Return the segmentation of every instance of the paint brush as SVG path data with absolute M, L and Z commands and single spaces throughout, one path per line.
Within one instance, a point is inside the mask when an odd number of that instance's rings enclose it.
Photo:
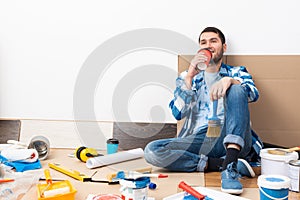
M 162 178 L 166 178 L 169 176 L 165 174 L 155 174 L 147 173 L 145 174 L 133 171 L 129 171 L 128 173 L 128 177 L 125 178 L 127 178 L 138 179 L 136 178 L 147 177 Z
M 212 117 L 208 119 L 208 129 L 206 135 L 208 137 L 219 137 L 220 135 L 221 125 L 221 121 L 217 116 L 218 100 L 214 100 L 213 103 L 213 113 Z
M 163 174 L 157 174 L 145 173 L 141 173 L 134 171 L 128 171 L 128 173 L 126 173 L 123 171 L 119 171 L 116 176 L 115 179 L 136 179 L 144 177 L 147 177 L 152 178 L 150 177 L 159 178 L 167 178 L 168 176 L 169 175 Z
M 300 146 L 296 147 L 294 147 L 286 149 L 281 148 L 277 148 L 268 150 L 268 153 L 275 155 L 286 155 L 287 153 L 291 153 L 295 151 L 300 151 Z

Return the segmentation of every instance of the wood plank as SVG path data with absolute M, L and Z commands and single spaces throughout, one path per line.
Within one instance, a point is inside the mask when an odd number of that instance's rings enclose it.
M 209 173 L 205 173 L 205 186 L 208 187 L 221 187 L 221 173 L 219 172 L 207 172 Z M 259 176 L 257 176 L 253 178 L 243 177 L 240 179 L 242 184 L 244 188 L 257 188 L 257 177 Z

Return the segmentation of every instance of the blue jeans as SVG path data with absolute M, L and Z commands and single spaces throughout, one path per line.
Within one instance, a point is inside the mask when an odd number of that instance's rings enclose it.
M 220 137 L 213 138 L 211 137 L 206 137 L 207 128 L 202 129 L 198 133 L 187 136 L 183 138 L 176 138 L 162 139 L 150 142 L 145 148 L 144 155 L 147 162 L 155 166 L 165 168 L 171 171 L 181 171 L 185 172 L 204 171 L 207 163 L 208 157 L 219 158 L 226 156 L 226 150 L 225 146 L 230 143 L 237 144 L 241 147 L 241 151 L 238 157 L 246 157 L 250 151 L 252 145 L 250 121 L 250 116 L 248 106 L 248 98 L 244 87 L 240 85 L 232 85 L 228 90 L 224 99 L 224 108 L 225 112 L 224 123 L 222 127 Z

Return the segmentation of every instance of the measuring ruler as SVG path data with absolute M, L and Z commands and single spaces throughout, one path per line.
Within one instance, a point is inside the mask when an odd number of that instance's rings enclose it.
M 93 175 L 90 177 L 83 174 L 78 171 L 74 170 L 67 169 L 59 164 L 55 163 L 48 163 L 48 166 L 51 168 L 56 170 L 73 178 L 83 182 L 91 182 L 104 183 L 108 183 L 109 185 L 114 184 L 119 184 L 119 181 L 105 180 L 93 180 L 92 177 Z M 96 173 L 95 171 L 94 175 Z
M 79 180 L 83 182 L 91 182 L 92 180 L 92 178 L 87 176 L 83 174 L 78 171 L 74 170 L 70 170 L 63 167 L 59 164 L 55 163 L 48 163 L 48 166 L 51 168 L 56 170 L 73 178 Z

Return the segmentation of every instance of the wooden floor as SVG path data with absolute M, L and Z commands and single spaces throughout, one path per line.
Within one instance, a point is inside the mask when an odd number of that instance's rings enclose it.
M 210 173 L 205 173 L 205 186 L 208 187 L 221 187 L 221 177 L 220 172 L 208 172 Z M 258 175 L 255 176 L 257 177 L 251 178 L 245 177 L 241 178 L 241 182 L 244 188 L 258 188 L 257 183 L 257 179 Z M 289 200 L 299 200 L 300 198 L 300 193 L 289 191 Z M 254 168 L 254 170 L 256 174 L 260 174 L 260 168 Z
M 17 140 L 19 139 L 20 129 L 21 122 L 18 120 L 0 120 L 0 143 L 6 143 L 7 139 Z M 204 178 L 205 176 L 205 186 L 208 187 L 220 187 L 221 185 L 221 180 L 220 173 L 218 172 L 208 172 L 210 173 L 205 173 Z M 254 178 L 250 178 L 244 177 L 241 179 L 241 183 L 242 183 L 244 188 L 258 188 L 257 183 L 257 179 L 258 175 Z M 300 193 L 292 192 L 290 190 L 289 195 L 289 200 L 296 200 L 300 199 Z M 254 170 L 256 174 L 260 174 L 260 168 L 254 168 Z

